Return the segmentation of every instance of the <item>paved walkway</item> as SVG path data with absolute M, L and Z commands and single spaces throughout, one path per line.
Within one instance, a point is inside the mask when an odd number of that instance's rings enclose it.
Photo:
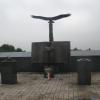
M 16 76 L 18 76 L 18 84 L 14 85 L 4 85 L 0 84 L 0 100 L 100 100 L 100 73 L 92 73 L 92 85 L 88 86 L 78 86 L 77 83 L 77 75 L 76 73 L 60 74 L 56 75 L 55 78 L 49 81 L 46 79 L 44 79 L 42 74 L 26 73 L 20 73 Z

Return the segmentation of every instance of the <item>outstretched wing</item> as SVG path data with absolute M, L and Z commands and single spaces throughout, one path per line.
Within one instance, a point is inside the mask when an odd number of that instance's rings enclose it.
M 32 18 L 40 19 L 45 20 L 50 20 L 50 18 L 48 17 L 39 16 L 31 15 Z
M 71 16 L 71 14 L 61 14 L 63 15 L 54 16 L 56 17 L 51 17 L 51 20 L 57 20 L 62 18 Z
M 66 17 L 68 17 L 72 14 L 61 14 L 63 15 L 59 15 L 54 17 L 47 17 L 39 16 L 31 15 L 32 18 L 40 19 L 45 20 L 56 20 Z

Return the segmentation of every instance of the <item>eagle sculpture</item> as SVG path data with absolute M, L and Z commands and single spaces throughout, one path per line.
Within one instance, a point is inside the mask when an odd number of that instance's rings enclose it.
M 53 36 L 53 25 L 54 21 L 62 18 L 68 17 L 72 14 L 62 14 L 57 16 L 51 17 L 47 17 L 39 16 L 31 15 L 32 18 L 40 19 L 45 20 L 49 22 L 49 41 L 53 42 L 54 41 Z
M 32 18 L 40 19 L 45 20 L 56 20 L 66 17 L 68 17 L 72 14 L 62 14 L 57 16 L 51 17 L 47 17 L 39 16 L 31 15 Z

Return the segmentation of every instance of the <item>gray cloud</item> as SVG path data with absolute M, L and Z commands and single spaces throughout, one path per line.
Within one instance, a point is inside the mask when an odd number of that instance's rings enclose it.
M 91 48 L 94 49 L 100 49 L 100 44 L 99 46 L 100 41 L 99 36 L 100 38 L 100 33 L 99 35 L 100 29 L 100 25 L 99 21 L 100 15 L 99 11 L 100 7 L 100 0 L 0 0 L 0 45 L 4 43 L 7 43 L 12 44 L 18 47 L 22 47 L 24 49 L 29 50 L 27 51 L 31 50 L 31 42 L 38 41 L 48 41 L 48 23 L 44 21 L 40 20 L 33 19 L 29 16 L 33 14 L 35 15 L 52 16 L 53 16 L 64 13 L 71 13 L 72 15 L 71 17 L 57 21 L 56 22 L 54 25 L 54 37 L 56 41 L 65 41 L 70 40 L 72 45 L 71 47 L 73 48 L 76 47 L 83 49 Z

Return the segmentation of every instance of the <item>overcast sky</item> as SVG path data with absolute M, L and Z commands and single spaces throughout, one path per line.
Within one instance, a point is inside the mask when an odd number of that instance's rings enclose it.
M 31 51 L 31 43 L 33 42 L 44 41 L 48 41 L 49 37 L 48 26 L 48 22 L 36 19 L 33 19 L 29 16 L 32 15 L 51 16 L 49 17 L 55 16 L 61 14 L 71 13 L 72 15 L 69 17 L 59 20 L 54 23 L 54 40 L 57 41 L 71 41 L 71 48 L 75 48 L 76 47 L 82 49 L 86 49 L 90 48 L 95 49 L 100 49 L 100 4 L 100 0 L 0 0 L 0 45 L 1 45 L 5 43 L 14 45 L 15 47 L 19 47 L 25 50 L 30 51 Z

